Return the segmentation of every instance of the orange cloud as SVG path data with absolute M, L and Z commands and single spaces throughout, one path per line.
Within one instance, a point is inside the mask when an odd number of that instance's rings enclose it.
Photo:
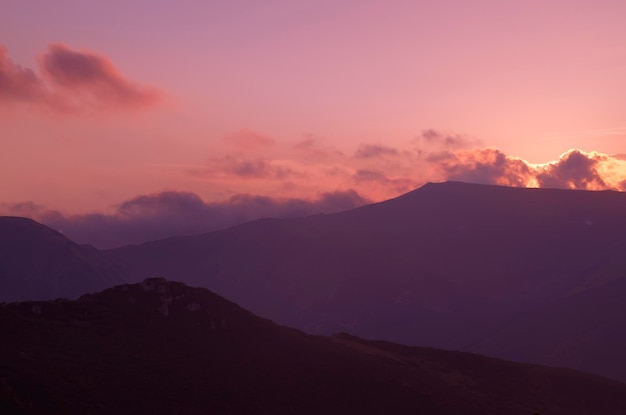
M 596 152 L 587 152 L 577 149 L 572 149 L 561 155 L 558 160 L 543 164 L 532 164 L 520 158 L 508 156 L 496 149 L 474 149 L 450 153 L 433 155 L 430 159 L 441 171 L 445 180 L 453 180 L 487 184 L 494 184 L 518 187 L 532 187 L 555 188 L 586 190 L 626 190 L 626 161 L 618 155 L 613 156 Z
M 0 100 L 7 104 L 15 104 L 26 103 L 48 109 L 65 112 L 81 112 L 87 110 L 116 110 L 134 108 L 146 108 L 156 104 L 162 100 L 162 93 L 153 87 L 141 86 L 125 78 L 106 56 L 83 50 L 73 50 L 62 44 L 57 43 L 49 45 L 47 50 L 38 57 L 40 75 L 28 68 L 23 68 L 9 60 L 5 46 L 0 46 Z
M 613 188 L 602 176 L 600 169 L 601 165 L 610 160 L 609 156 L 596 153 L 585 153 L 579 150 L 572 150 L 562 155 L 558 161 L 544 166 L 536 176 L 540 187 L 549 187 L 577 189 L 596 190 L 608 189 Z

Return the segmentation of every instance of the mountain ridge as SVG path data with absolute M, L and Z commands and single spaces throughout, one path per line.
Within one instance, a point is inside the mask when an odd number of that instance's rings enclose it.
M 30 299 L 51 299 L 61 297 L 76 297 L 84 293 L 101 289 L 124 280 L 118 269 L 96 249 L 90 246 L 82 246 L 73 242 L 60 233 L 29 218 L 13 217 L 0 217 L 0 301 L 12 301 Z
M 90 413 L 272 413 L 337 413 L 426 412 L 430 414 L 496 414 L 527 415 L 537 412 L 555 414 L 584 414 L 595 410 L 607 415 L 623 413 L 626 406 L 626 384 L 571 370 L 515 363 L 471 354 L 369 341 L 343 334 L 332 337 L 311 336 L 255 316 L 239 306 L 205 289 L 192 287 L 160 278 L 151 278 L 139 283 L 118 286 L 74 300 L 36 301 L 0 305 L 0 320 L 7 324 L 7 335 L 0 345 L 0 407 L 15 414 Z
M 345 331 L 365 338 L 457 350 L 479 351 L 499 357 L 575 367 L 626 381 L 626 359 L 617 359 L 608 370 L 603 354 L 615 330 L 626 332 L 626 323 L 614 318 L 592 293 L 595 287 L 605 287 L 626 276 L 626 264 L 622 254 L 626 238 L 626 197 L 625 193 L 537 189 L 522 189 L 454 182 L 431 184 L 396 199 L 343 212 L 292 219 L 263 219 L 207 234 L 177 237 L 102 252 L 96 263 L 118 277 L 130 282 L 157 275 L 210 289 L 264 317 L 317 335 Z M 571 296 L 582 296 L 585 312 L 598 321 L 614 321 L 614 329 L 601 325 L 593 348 L 581 349 L 548 334 L 557 332 L 564 321 L 541 316 L 555 304 L 568 304 Z M 536 321 L 555 325 L 531 336 L 533 353 L 519 354 L 515 346 L 529 341 L 515 334 L 530 315 Z M 565 361 L 553 352 L 547 360 L 548 343 L 574 357 Z M 98 251 L 69 244 L 84 256 Z M 626 288 L 617 283 L 614 296 L 626 295 Z M 65 260 L 72 265 L 76 259 L 72 253 Z M 93 269 L 91 261 L 78 269 Z M 566 314 L 581 315 L 572 308 Z M 62 255 L 54 260 L 63 265 Z
M 209 288 L 264 316 L 286 325 L 321 334 L 343 331 L 373 339 L 382 339 L 408 344 L 467 350 L 519 314 L 530 312 L 572 294 L 626 275 L 626 263 L 621 260 L 626 232 L 626 192 L 549 189 L 529 189 L 451 182 L 440 184 L 431 184 L 394 199 L 338 213 L 293 219 L 264 219 L 208 234 L 168 239 L 103 252 L 108 258 L 124 267 L 129 275 L 139 279 L 155 275 L 176 279 L 183 275 L 184 282 Z M 620 379 L 626 379 L 626 366 L 621 369 Z

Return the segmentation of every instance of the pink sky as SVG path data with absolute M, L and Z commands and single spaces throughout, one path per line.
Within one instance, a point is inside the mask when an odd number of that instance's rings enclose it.
M 461 180 L 511 185 L 626 190 L 626 59 L 626 1 L 265 1 L 69 1 L 39 2 L 3 0 L 0 13 L 0 206 L 6 214 L 23 202 L 69 214 L 115 211 L 126 200 L 167 191 L 192 192 L 208 203 L 224 201 L 238 194 L 318 200 L 324 193 L 353 190 L 366 199 L 379 200 L 403 193 L 428 181 Z

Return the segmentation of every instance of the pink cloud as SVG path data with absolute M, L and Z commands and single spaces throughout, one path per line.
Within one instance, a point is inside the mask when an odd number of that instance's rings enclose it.
M 475 147 L 479 144 L 479 141 L 471 137 L 453 132 L 445 132 L 433 129 L 425 129 L 419 135 L 414 138 L 413 143 L 417 146 L 419 151 L 432 153 L 433 152 L 452 151 L 466 148 Z
M 288 167 L 282 166 L 275 161 L 261 158 L 254 158 L 243 155 L 237 155 L 231 154 L 222 157 L 214 158 L 208 160 L 205 167 L 189 169 L 188 173 L 194 176 L 201 177 L 217 177 L 232 176 L 244 179 L 270 179 L 283 180 L 300 174 Z
M 28 68 L 23 68 L 9 60 L 5 46 L 0 46 L 0 100 L 8 104 L 28 103 L 42 108 L 65 112 L 81 112 L 87 110 L 116 110 L 152 107 L 162 100 L 163 94 L 154 87 L 142 86 L 127 79 L 106 56 L 84 50 L 77 51 L 59 43 L 48 45 L 47 50 L 38 57 L 40 75 Z
M 344 157 L 345 156 L 342 152 L 331 146 L 325 145 L 321 139 L 309 135 L 307 138 L 295 144 L 293 148 L 299 153 L 299 157 L 303 159 L 314 160 L 330 160 Z
M 395 156 L 399 154 L 399 150 L 389 146 L 366 144 L 362 144 L 357 150 L 355 154 L 355 158 L 374 158 L 388 156 Z
M 408 177 L 390 177 L 378 170 L 358 169 L 353 176 L 354 181 L 357 186 L 369 187 L 371 191 L 375 189 L 378 194 L 384 194 L 383 191 L 392 192 L 398 194 L 404 193 L 414 189 L 416 185 L 415 181 Z
M 10 103 L 14 101 L 20 102 L 24 102 L 40 100 L 43 96 L 43 85 L 41 81 L 34 71 L 28 68 L 24 68 L 12 62 L 8 56 L 7 48 L 0 44 L 0 102 Z

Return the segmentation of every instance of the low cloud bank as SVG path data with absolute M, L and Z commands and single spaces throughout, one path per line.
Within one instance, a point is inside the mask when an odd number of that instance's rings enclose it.
M 372 202 L 363 198 L 353 190 L 321 194 L 316 200 L 292 199 L 277 199 L 269 197 L 244 194 L 236 195 L 226 201 L 208 204 L 195 194 L 184 192 L 164 192 L 156 194 L 139 196 L 122 203 L 113 214 L 105 214 L 65 215 L 57 211 L 50 211 L 32 202 L 1 205 L 4 214 L 31 217 L 63 233 L 68 237 L 78 243 L 88 243 L 99 248 L 110 248 L 164 238 L 170 236 L 199 234 L 220 229 L 264 217 L 275 217 L 280 218 L 299 217 L 322 213 L 331 213 L 356 207 Z
M 458 181 L 519 187 L 534 187 L 588 190 L 611 190 L 626 191 L 626 156 L 583 151 L 578 149 L 569 150 L 554 161 L 542 164 L 534 164 L 518 157 L 512 157 L 495 148 L 482 148 L 477 140 L 457 134 L 430 130 L 424 131 L 405 148 L 379 144 L 363 144 L 351 153 L 339 150 L 315 137 L 308 137 L 300 143 L 287 145 L 265 135 L 249 130 L 242 130 L 224 138 L 221 151 L 215 151 L 200 164 L 180 166 L 179 175 L 205 188 L 218 189 L 234 189 L 240 193 L 226 200 L 206 202 L 194 193 L 170 192 L 139 196 L 121 203 L 112 214 L 71 215 L 47 209 L 32 202 L 0 204 L 0 213 L 31 217 L 62 232 L 75 241 L 107 248 L 177 235 L 203 233 L 264 217 L 300 217 L 324 212 L 331 213 L 398 196 L 429 182 Z M 30 75 L 23 71 L 20 76 L 27 82 Z M 77 79 L 90 78 L 84 74 L 76 74 Z M 334 189 L 332 193 L 321 193 L 325 189 Z M 76 67 L 91 66 L 87 63 L 80 63 Z M 99 72 L 92 68 L 86 73 Z

